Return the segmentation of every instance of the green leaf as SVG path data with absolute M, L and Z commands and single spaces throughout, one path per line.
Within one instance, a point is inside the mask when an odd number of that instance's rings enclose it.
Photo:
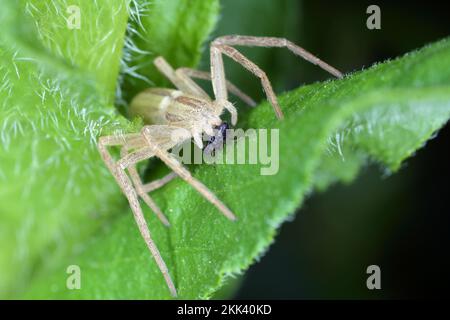
M 125 130 L 131 126 L 115 113 L 112 103 L 128 14 L 125 2 L 109 1 L 95 2 L 87 0 L 70 2 L 81 9 L 81 29 L 68 29 L 66 21 L 68 4 L 64 1 L 0 1 L 2 9 L 2 32 L 0 38 L 0 73 L 2 77 L 0 96 L 0 212 L 1 216 L 0 239 L 2 246 L 0 253 L 0 296 L 13 296 L 24 289 L 38 266 L 43 267 L 52 263 L 53 259 L 64 254 L 78 243 L 79 239 L 95 230 L 105 218 L 118 211 L 104 205 L 118 191 L 111 185 L 109 175 L 98 156 L 95 145 L 96 140 L 102 129 L 106 131 Z M 88 21 L 93 21 L 97 26 L 89 25 Z
M 227 276 L 242 272 L 264 252 L 272 241 L 278 226 L 292 214 L 314 187 L 321 189 L 336 181 L 351 181 L 363 165 L 375 161 L 388 171 L 396 171 L 403 161 L 421 147 L 440 128 L 447 122 L 450 115 L 450 39 L 445 39 L 398 59 L 373 66 L 367 70 L 348 75 L 342 80 L 336 80 L 305 86 L 280 96 L 280 103 L 285 114 L 285 121 L 277 121 L 271 107 L 265 102 L 255 109 L 241 126 L 245 128 L 278 128 L 280 133 L 279 170 L 276 175 L 260 176 L 261 165 L 201 165 L 193 168 L 193 174 L 213 190 L 239 217 L 234 223 L 227 220 L 210 204 L 183 181 L 176 180 L 152 194 L 171 222 L 171 228 L 164 228 L 150 211 L 146 210 L 147 219 L 154 237 L 174 279 L 181 298 L 208 298 L 220 287 Z M 165 282 L 139 235 L 131 211 L 108 224 L 102 232 L 80 245 L 80 252 L 61 262 L 59 266 L 47 274 L 41 274 L 26 297 L 90 298 L 170 298 Z M 82 290 L 66 290 L 64 269 L 69 262 L 80 266 L 82 271 Z
M 136 49 L 131 42 L 130 30 L 137 30 L 139 26 L 154 33 L 166 30 L 164 42 L 175 43 L 184 38 L 190 44 L 182 61 L 178 62 L 176 56 L 173 61 L 193 66 L 199 55 L 199 47 L 214 23 L 218 8 L 218 1 L 199 1 L 191 6 L 198 9 L 182 16 L 186 23 L 197 22 L 198 29 L 184 34 L 175 31 L 177 24 L 163 25 L 164 16 L 146 19 L 145 15 L 150 9 L 174 16 L 181 6 L 168 7 L 166 2 L 122 1 L 104 0 L 46 1 L 12 1 L 0 0 L 0 18 L 2 30 L 0 37 L 0 73 L 2 77 L 0 97 L 0 239 L 2 246 L 0 253 L 0 297 L 20 297 L 28 289 L 30 281 L 63 263 L 65 271 L 71 255 L 78 252 L 94 233 L 127 208 L 126 202 L 100 158 L 96 146 L 97 137 L 110 133 L 138 131 L 137 123 L 131 123 L 117 113 L 113 105 L 118 81 L 127 80 L 127 63 L 136 64 L 133 57 L 128 56 L 130 50 Z M 81 19 L 80 29 L 68 28 L 68 19 L 71 14 L 67 9 L 71 5 L 79 6 Z M 145 59 L 140 52 L 139 59 Z

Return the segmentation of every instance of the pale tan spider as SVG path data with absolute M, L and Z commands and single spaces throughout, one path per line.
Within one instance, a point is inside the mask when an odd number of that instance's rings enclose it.
M 130 107 L 130 116 L 141 116 L 146 124 L 139 133 L 120 136 L 104 136 L 99 139 L 98 146 L 101 156 L 128 200 L 141 234 L 163 275 L 172 296 L 176 296 L 177 292 L 164 261 L 152 239 L 140 205 L 138 197 L 142 198 L 164 224 L 169 227 L 169 222 L 156 204 L 147 193 L 161 187 L 177 176 L 183 179 L 192 186 L 230 220 L 235 220 L 235 215 L 204 185 L 193 177 L 189 171 L 172 155 L 167 151 L 178 144 L 192 138 L 198 147 L 203 148 L 202 133 L 212 136 L 214 129 L 223 126 L 220 116 L 226 108 L 230 113 L 232 126 L 237 123 L 237 109 L 228 101 L 227 90 L 254 107 L 255 102 L 225 79 L 222 54 L 226 55 L 260 78 L 264 91 L 278 118 L 282 119 L 283 115 L 266 73 L 232 46 L 285 47 L 297 55 L 327 71 L 338 78 L 342 78 L 342 73 L 319 59 L 302 48 L 283 38 L 245 36 L 233 35 L 216 38 L 210 45 L 210 53 L 211 73 L 185 68 L 174 69 L 160 56 L 153 61 L 159 71 L 171 81 L 178 90 L 171 89 L 151 88 L 139 93 L 132 101 Z M 159 158 L 174 171 L 159 180 L 144 184 L 141 180 L 136 168 L 137 163 L 155 156 Z M 195 78 L 211 80 L 215 99 L 211 99 L 192 79 Z M 116 162 L 106 148 L 113 146 L 121 146 L 121 159 Z M 184 134 L 179 134 L 182 129 Z

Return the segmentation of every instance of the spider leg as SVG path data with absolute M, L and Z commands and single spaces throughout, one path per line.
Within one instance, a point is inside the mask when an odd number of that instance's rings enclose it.
M 137 193 L 151 209 L 157 216 L 162 223 L 167 226 L 171 226 L 170 225 L 169 221 L 152 198 L 147 193 L 151 191 L 161 187 L 172 179 L 167 179 L 167 176 L 161 179 L 154 181 L 150 184 L 154 188 L 149 188 L 144 185 L 138 172 L 136 167 L 136 163 L 128 165 L 127 169 L 134 186 Z M 127 156 L 130 148 L 126 145 L 121 148 L 121 157 L 123 158 Z M 141 139 L 145 142 L 146 144 L 145 140 Z M 148 156 L 151 157 L 152 155 Z
M 142 131 L 144 137 L 147 141 L 153 152 L 155 156 L 159 158 L 170 168 L 179 176 L 193 187 L 210 202 L 217 207 L 218 210 L 222 212 L 228 219 L 232 220 L 236 219 L 235 215 L 218 199 L 214 193 L 209 190 L 206 186 L 192 176 L 190 172 L 172 155 L 165 149 L 160 147 L 155 140 L 151 133 L 149 129 L 150 126 L 145 126 Z
M 177 177 L 177 174 L 175 172 L 171 172 L 162 178 L 158 179 L 143 185 L 142 189 L 143 187 L 144 192 L 150 192 L 156 189 L 160 188 Z
M 177 69 L 176 72 L 182 73 L 191 78 L 193 78 L 205 80 L 212 81 L 211 74 L 210 72 L 197 70 L 196 69 L 186 68 L 182 67 Z M 251 106 L 256 106 L 256 102 L 250 97 L 229 81 L 226 81 L 226 87 L 228 91 L 238 97 L 248 105 Z
M 320 59 L 301 47 L 288 40 L 284 38 L 270 37 L 244 36 L 240 35 L 230 35 L 228 36 L 223 36 L 215 39 L 213 43 L 217 44 L 221 44 L 231 46 L 244 46 L 267 47 L 285 47 L 296 55 L 301 57 L 311 63 L 318 66 L 338 78 L 342 78 L 343 74 L 338 70 Z
M 120 136 L 121 135 L 104 136 L 99 138 L 98 146 L 97 146 L 101 156 L 106 165 L 113 176 L 116 177 L 115 170 L 115 164 L 114 160 L 110 154 L 107 149 L 108 147 L 117 146 L 122 146 L 140 137 L 140 134 L 129 134 Z
M 213 78 L 212 79 L 214 93 L 218 101 L 227 101 L 228 99 L 225 80 L 222 53 L 230 57 L 259 78 L 260 78 L 264 91 L 276 114 L 279 119 L 284 118 L 276 96 L 273 90 L 269 80 L 265 72 L 238 51 L 232 47 L 224 45 L 212 45 L 211 47 L 211 66 Z
M 214 93 L 217 100 L 228 100 L 227 96 L 225 76 L 223 62 L 222 54 L 226 55 L 260 78 L 264 91 L 276 114 L 279 119 L 283 119 L 283 114 L 279 106 L 277 98 L 273 90 L 269 80 L 265 72 L 236 49 L 231 46 L 249 46 L 272 47 L 286 47 L 295 54 L 300 56 L 310 62 L 319 66 L 339 78 L 342 78 L 342 73 L 336 69 L 321 60 L 302 48 L 283 38 L 264 37 L 242 36 L 234 35 L 236 36 L 228 36 L 220 37 L 213 41 L 210 48 L 211 70 Z
M 137 151 L 127 155 L 116 163 L 114 163 L 113 158 L 106 148 L 109 146 L 125 145 L 124 137 L 126 141 L 127 136 L 123 137 L 108 136 L 106 137 L 101 137 L 99 141 L 98 147 L 101 155 L 106 164 L 116 179 L 120 187 L 128 200 L 140 232 L 146 244 L 164 277 L 172 296 L 176 297 L 177 295 L 176 289 L 170 276 L 166 265 L 157 247 L 152 239 L 135 190 L 129 177 L 125 172 L 126 167 L 148 158 L 153 155 L 152 149 L 146 148 L 140 149 Z M 127 137 L 130 138 L 135 139 L 137 135 L 133 135 L 132 137 Z
M 206 92 L 197 84 L 189 77 L 184 74 L 183 72 L 175 71 L 171 65 L 161 56 L 154 59 L 154 63 L 157 69 L 167 78 L 174 84 L 176 88 L 183 92 L 197 96 L 210 100 L 210 98 Z

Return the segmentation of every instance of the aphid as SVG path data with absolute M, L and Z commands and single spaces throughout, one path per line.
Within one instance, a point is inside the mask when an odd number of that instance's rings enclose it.
M 232 46 L 285 47 L 297 55 L 327 71 L 338 78 L 342 78 L 342 73 L 319 59 L 302 48 L 283 38 L 245 36 L 233 35 L 216 38 L 210 45 L 210 53 L 211 73 L 185 68 L 173 69 L 162 56 L 153 61 L 159 71 L 171 81 L 178 90 L 173 89 L 151 88 L 139 93 L 132 101 L 130 107 L 130 115 L 143 117 L 145 124 L 140 133 L 117 136 L 104 136 L 99 139 L 98 146 L 101 156 L 128 200 L 141 234 L 165 279 L 171 294 L 175 297 L 177 292 L 164 261 L 152 239 L 139 202 L 139 196 L 145 202 L 165 225 L 169 227 L 169 222 L 148 193 L 163 186 L 177 176 L 182 178 L 214 205 L 226 217 L 231 220 L 237 219 L 232 211 L 224 204 L 204 185 L 193 177 L 189 171 L 172 155 L 168 151 L 176 145 L 192 138 L 199 148 L 203 147 L 202 137 L 203 133 L 214 137 L 205 151 L 217 146 L 218 140 L 223 140 L 225 126 L 220 117 L 226 109 L 231 115 L 231 124 L 235 125 L 237 121 L 237 110 L 228 100 L 228 91 L 252 106 L 256 105 L 253 100 L 225 79 L 222 54 L 226 55 L 260 78 L 264 91 L 278 118 L 282 120 L 283 114 L 278 103 L 277 98 L 264 71 Z M 159 180 L 144 184 L 141 180 L 136 168 L 137 163 L 155 156 L 159 158 L 174 171 Z M 214 94 L 214 100 L 192 80 L 193 78 L 211 80 Z M 121 146 L 121 159 L 114 161 L 106 147 Z M 218 133 L 214 136 L 214 130 L 218 128 Z M 182 129 L 185 134 L 178 134 Z

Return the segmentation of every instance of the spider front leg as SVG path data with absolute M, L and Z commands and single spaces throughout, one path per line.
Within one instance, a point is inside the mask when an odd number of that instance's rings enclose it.
M 214 94 L 217 100 L 224 101 L 228 101 L 224 68 L 222 54 L 226 55 L 260 78 L 264 91 L 276 114 L 279 119 L 283 119 L 283 114 L 278 103 L 277 98 L 273 90 L 270 82 L 265 72 L 236 49 L 232 46 L 247 46 L 270 47 L 286 47 L 295 54 L 316 65 L 339 78 L 343 77 L 342 73 L 336 69 L 313 55 L 307 51 L 284 38 L 245 36 L 233 35 L 220 37 L 213 41 L 210 48 L 211 70 Z
M 193 177 L 189 171 L 172 155 L 165 149 L 160 147 L 153 137 L 150 130 L 150 126 L 143 127 L 142 133 L 144 137 L 147 141 L 155 156 L 159 158 L 170 168 L 179 176 L 193 187 L 210 202 L 230 220 L 235 220 L 236 218 L 232 211 L 227 207 L 217 198 L 215 194 L 208 189 L 205 185 Z
M 275 112 L 277 118 L 281 119 L 283 118 L 283 114 L 277 100 L 277 98 L 273 90 L 270 82 L 265 72 L 238 51 L 232 47 L 223 45 L 211 45 L 211 68 L 213 87 L 214 93 L 217 101 L 227 101 L 228 99 L 226 87 L 226 83 L 223 64 L 222 53 L 230 57 L 259 78 L 260 78 L 264 91 Z
M 183 75 L 185 77 L 200 79 L 210 81 L 212 81 L 211 72 L 202 71 L 194 69 L 182 67 L 177 69 L 176 72 Z M 256 106 L 256 102 L 232 83 L 226 79 L 226 87 L 227 91 L 239 98 L 248 105 L 253 107 Z
M 206 92 L 198 85 L 191 79 L 183 74 L 174 70 L 172 66 L 161 56 L 155 58 L 153 62 L 156 67 L 166 78 L 170 80 L 177 89 L 185 93 L 190 94 L 201 97 L 205 99 L 210 100 L 210 98 Z
M 128 167 L 134 165 L 138 162 L 147 159 L 153 155 L 152 149 L 146 148 L 140 149 L 133 153 L 127 155 L 115 163 L 111 155 L 106 148 L 109 146 L 120 146 L 132 141 L 136 141 L 137 135 L 130 135 L 122 137 L 109 136 L 100 138 L 98 146 L 100 153 L 107 166 L 110 170 L 128 200 L 140 232 L 147 246 L 155 260 L 169 288 L 171 295 L 175 297 L 177 296 L 177 292 L 173 282 L 169 274 L 168 269 L 159 251 L 151 237 L 150 232 L 141 208 L 139 202 L 136 192 L 128 176 L 124 170 Z
M 202 97 L 209 100 L 211 98 L 206 93 L 193 79 L 194 78 L 212 81 L 211 74 L 205 71 L 201 71 L 189 68 L 179 68 L 175 70 L 173 68 L 162 56 L 155 58 L 154 63 L 158 70 L 176 86 L 180 90 L 184 92 Z M 251 106 L 255 106 L 256 102 L 229 81 L 225 81 L 226 90 L 238 97 L 247 104 Z

